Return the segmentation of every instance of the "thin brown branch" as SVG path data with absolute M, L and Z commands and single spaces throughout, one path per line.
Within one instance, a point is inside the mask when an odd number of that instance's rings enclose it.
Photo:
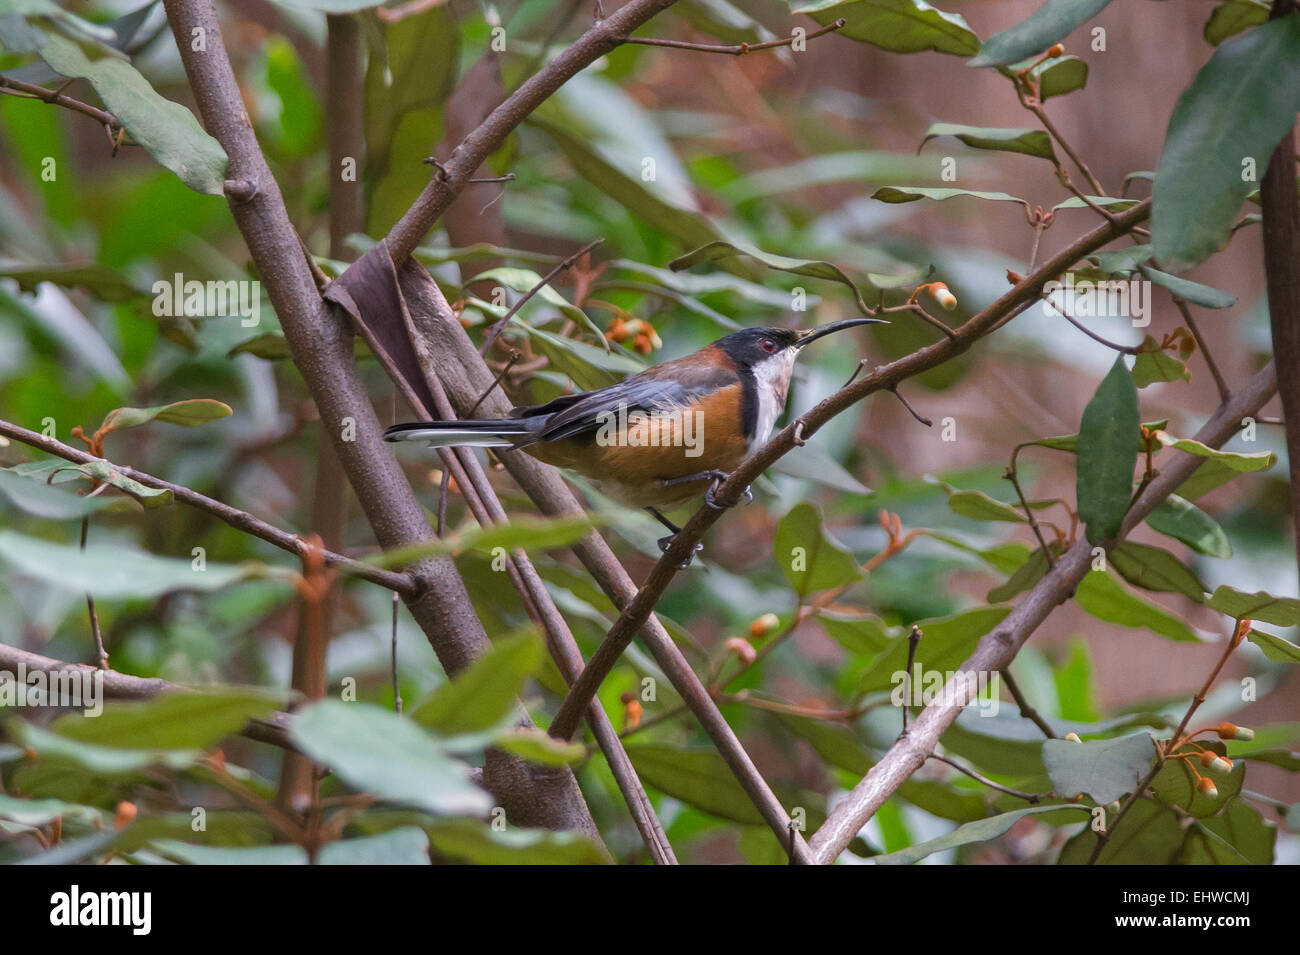
M 1226 401 L 1231 392 L 1191 313 L 1186 301 L 1177 295 L 1172 295 L 1171 298 L 1196 342 L 1198 347 L 1215 382 L 1220 401 Z
M 124 129 L 121 122 L 111 113 L 66 95 L 60 90 L 50 90 L 43 87 L 0 75 L 0 92 L 6 92 L 12 95 L 40 100 L 48 104 L 62 107 L 82 114 L 98 121 L 108 132 L 111 141 Z
M 1000 671 L 1004 682 L 1012 696 L 1022 717 L 1029 719 L 1037 725 L 1047 738 L 1054 739 L 1056 735 L 1048 723 L 1035 708 L 1031 706 L 1014 679 L 1008 666 Z
M 1071 324 L 1090 338 L 1106 347 L 1121 353 L 1131 355 L 1140 354 L 1143 350 L 1142 346 L 1127 346 L 1112 342 L 1092 331 L 1072 317 L 1067 310 L 1058 305 L 1045 295 L 1042 300 Z
M 165 692 L 193 692 L 192 688 L 155 678 L 138 677 L 110 669 L 102 669 L 89 665 L 61 661 L 0 643 L 0 668 L 15 673 L 20 665 L 29 673 L 55 674 L 69 672 L 90 674 L 96 679 L 102 679 L 103 696 L 107 699 L 139 701 L 151 699 Z M 240 732 L 244 737 L 288 749 L 294 748 L 287 733 L 289 714 L 275 712 L 265 719 L 251 722 Z
M 500 319 L 491 326 L 480 349 L 480 355 L 486 355 L 511 318 L 530 300 L 557 276 L 570 268 L 584 255 L 605 240 L 601 237 L 590 242 L 558 263 L 537 283 L 521 296 Z
M 302 537 L 280 529 L 241 510 L 208 497 L 185 486 L 170 482 L 138 469 L 109 462 L 115 471 L 152 489 L 170 491 L 176 500 L 216 517 L 232 527 L 298 556 L 305 552 Z M 418 582 L 408 575 L 381 569 L 334 552 L 325 551 L 326 565 L 339 568 L 349 574 L 409 596 L 419 594 Z M 79 464 L 91 463 L 102 459 L 36 432 L 25 429 L 0 419 L 0 434 L 18 442 Z
M 997 783 L 974 770 L 959 763 L 945 756 L 935 753 L 931 753 L 928 758 L 939 761 L 957 770 L 988 787 L 1008 795 L 1025 800 L 1031 804 L 1036 804 L 1047 798 L 1051 798 L 1052 793 L 1032 793 L 1016 790 Z
M 789 46 L 801 40 L 810 40 L 841 29 L 845 26 L 847 21 L 843 18 L 839 18 L 826 26 L 801 36 L 793 35 L 787 38 L 752 44 L 744 43 L 733 45 L 708 44 L 666 39 L 629 37 L 623 42 L 631 44 L 662 47 L 708 53 L 738 56 L 754 52 Z

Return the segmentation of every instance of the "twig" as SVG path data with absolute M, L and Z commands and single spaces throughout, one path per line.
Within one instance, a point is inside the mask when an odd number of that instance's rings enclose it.
M 1053 566 L 1055 561 L 1050 549 L 1041 531 L 1039 524 L 1019 483 L 1017 472 L 1013 464 L 1008 467 L 1004 477 L 1010 481 L 1017 495 L 1019 501 L 1026 515 L 1027 520 L 1040 545 L 1049 567 Z
M 66 108 L 94 119 L 108 131 L 110 143 L 124 128 L 119 120 L 111 113 L 63 94 L 61 90 L 48 90 L 43 87 L 0 75 L 0 91 L 26 98 L 37 99 L 49 104 Z
M 1051 793 L 1040 794 L 1021 791 L 1010 788 L 997 783 L 975 771 L 945 756 L 935 753 L 931 753 L 928 758 L 942 762 L 993 789 L 1008 795 L 1023 799 L 1032 804 L 1036 804 L 1047 798 L 1051 798 Z
M 1072 317 L 1065 309 L 1053 302 L 1049 296 L 1044 296 L 1041 300 L 1050 306 L 1076 328 L 1095 341 L 1111 349 L 1124 354 L 1133 355 L 1141 354 L 1143 350 L 1142 346 L 1125 346 L 1110 341 L 1092 331 Z
M 500 319 L 491 326 L 480 349 L 480 355 L 486 355 L 511 318 L 533 297 L 553 279 L 562 272 L 567 271 L 584 255 L 604 241 L 603 237 L 590 242 L 558 263 L 536 284 L 520 297 Z
M 505 365 L 495 377 L 491 385 L 483 391 L 465 417 L 472 418 L 474 414 L 493 389 L 497 388 L 511 369 L 521 359 L 521 352 L 513 350 Z
M 1218 390 L 1220 401 L 1226 400 L 1231 392 L 1214 359 L 1195 321 L 1185 300 L 1176 295 L 1171 295 L 1172 300 L 1194 338 L 1212 376 Z
M 1001 668 L 1002 678 L 1017 705 L 1020 715 L 1024 718 L 1029 719 L 1037 725 L 1047 738 L 1052 739 L 1057 738 L 1050 725 L 1026 699 L 1011 674 L 1009 666 Z
M 903 406 L 915 420 L 927 427 L 933 427 L 932 420 L 919 414 L 902 395 L 896 386 L 888 389 L 900 402 Z
M 793 35 L 787 38 L 752 44 L 744 43 L 733 45 L 723 45 L 696 43 L 687 41 L 651 38 L 628 37 L 624 43 L 738 56 L 750 53 L 791 45 L 801 38 Z M 805 35 L 801 39 L 809 40 L 843 28 L 847 21 L 842 17 L 828 25 Z

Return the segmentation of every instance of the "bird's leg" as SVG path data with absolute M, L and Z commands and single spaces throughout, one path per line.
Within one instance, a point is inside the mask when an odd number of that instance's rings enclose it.
M 652 506 L 644 508 L 672 533 L 658 540 L 657 544 L 661 552 L 666 553 L 676 536 L 682 529 L 664 516 L 661 512 Z M 689 567 L 694 554 L 702 550 L 703 544 L 697 543 L 692 554 L 679 567 L 684 568 Z
M 716 502 L 714 492 L 719 485 L 730 477 L 730 473 L 716 469 L 712 469 L 676 478 L 662 480 L 661 485 L 665 487 L 708 479 L 711 482 L 704 495 L 705 501 L 710 507 L 716 510 L 725 509 Z M 753 500 L 753 495 L 750 488 L 746 486 L 743 495 L 747 502 Z

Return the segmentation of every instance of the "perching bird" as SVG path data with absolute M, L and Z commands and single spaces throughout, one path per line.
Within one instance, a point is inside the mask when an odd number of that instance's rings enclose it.
M 600 389 L 559 397 L 545 404 L 513 409 L 505 419 L 413 422 L 395 425 L 384 432 L 386 441 L 427 441 L 430 447 L 459 446 L 517 448 L 546 463 L 572 469 L 591 479 L 603 492 L 622 503 L 647 509 L 674 534 L 681 530 L 660 511 L 679 507 L 702 495 L 712 504 L 712 489 L 766 441 L 784 407 L 794 362 L 801 348 L 829 333 L 883 320 L 857 317 L 805 330 L 759 327 L 737 331 L 690 355 L 656 365 L 621 382 Z M 658 541 L 662 550 L 671 542 L 671 536 Z

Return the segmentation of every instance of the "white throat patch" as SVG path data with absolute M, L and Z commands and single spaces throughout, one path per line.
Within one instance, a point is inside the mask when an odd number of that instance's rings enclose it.
M 797 349 L 791 348 L 780 354 L 765 359 L 752 367 L 757 384 L 758 406 L 757 423 L 754 436 L 749 443 L 749 452 L 753 451 L 766 442 L 784 408 L 792 368 L 798 354 Z

